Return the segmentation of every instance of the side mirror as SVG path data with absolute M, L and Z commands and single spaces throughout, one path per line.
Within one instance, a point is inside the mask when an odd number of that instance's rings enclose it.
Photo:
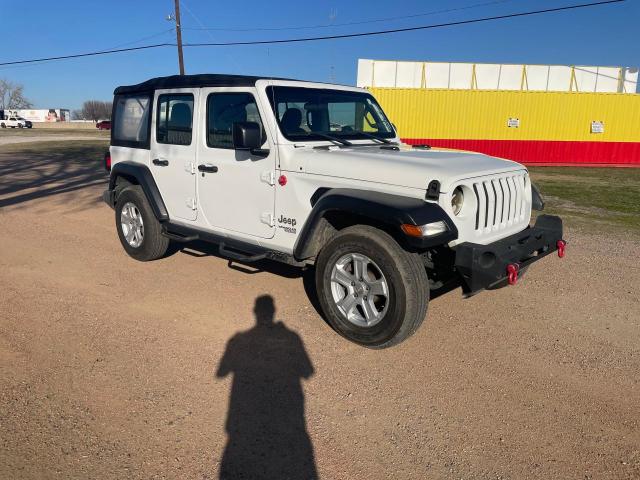
M 260 148 L 262 144 L 262 130 L 259 124 L 255 122 L 233 122 L 232 133 L 233 145 L 236 150 L 249 150 L 253 155 L 264 156 L 268 155 L 269 150 Z

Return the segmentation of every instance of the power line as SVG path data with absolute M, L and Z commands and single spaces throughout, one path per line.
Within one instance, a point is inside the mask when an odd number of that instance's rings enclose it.
M 287 27 L 251 27 L 236 28 L 216 27 L 206 27 L 199 22 L 200 28 L 190 27 L 186 27 L 182 30 L 209 31 L 249 32 L 256 31 L 275 31 L 298 30 L 328 28 L 358 25 L 391 21 L 408 19 L 466 10 L 476 8 L 512 2 L 517 0 L 495 0 L 492 1 L 461 7 L 445 9 L 408 15 L 382 18 L 358 21 L 339 23 L 331 23 L 307 26 Z
M 136 49 L 120 48 L 128 45 L 132 45 L 154 38 L 159 37 L 175 30 L 173 27 L 169 29 L 128 42 L 119 44 L 96 52 L 92 52 L 92 54 L 101 55 L 109 53 L 115 53 L 124 52 Z M 55 60 L 64 60 L 66 57 L 52 57 L 48 59 L 30 60 L 22 62 L 12 62 L 0 63 L 0 67 L 17 68 L 38 66 L 33 63 L 42 63 Z M 77 56 L 87 56 L 84 54 L 80 54 Z M 72 54 L 69 58 L 76 58 Z M 18 65 L 21 63 L 25 65 Z M 165 44 L 168 46 L 171 44 Z
M 116 49 L 124 47 L 138 43 L 165 35 L 170 32 L 174 32 L 174 27 L 167 29 L 157 33 L 131 41 L 113 46 L 108 48 L 107 50 Z
M 22 64 L 59 60 L 70 59 L 118 53 L 165 47 L 171 46 L 175 47 L 176 43 L 161 43 L 157 44 L 135 47 L 123 48 L 106 50 L 77 54 L 60 56 L 48 57 L 36 59 L 23 60 L 0 63 L 0 66 Z
M 626 0 L 606 0 L 598 2 L 566 6 L 526 12 L 487 17 L 421 26 L 392 29 L 371 32 L 367 32 L 299 38 L 293 39 L 279 39 L 251 41 L 242 41 L 211 43 L 195 43 L 185 44 L 185 46 L 193 47 L 208 46 L 230 46 L 249 45 L 272 44 L 293 43 L 319 41 L 382 35 L 439 28 L 451 26 L 457 26 L 513 18 L 556 12 L 572 10 L 576 9 L 623 2 Z
M 477 23 L 557 12 L 624 2 L 626 0 L 605 0 L 597 2 L 572 5 L 547 9 L 480 18 L 444 23 L 376 31 L 346 34 L 286 39 L 280 39 L 249 41 L 200 43 L 185 43 L 183 47 L 195 47 L 214 46 L 218 47 L 227 46 L 255 45 L 295 43 L 374 36 L 447 27 L 473 24 Z M 45 61 L 69 59 L 134 51 L 164 47 L 175 47 L 176 43 L 160 43 L 158 44 L 127 48 L 106 50 L 79 54 L 6 62 L 1 62 L 0 66 L 40 62 Z

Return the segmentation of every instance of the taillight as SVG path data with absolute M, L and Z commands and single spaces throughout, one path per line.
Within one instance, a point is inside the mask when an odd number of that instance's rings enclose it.
M 111 168 L 111 158 L 110 153 L 108 150 L 105 154 L 104 158 L 104 162 L 105 170 L 109 172 L 110 172 Z

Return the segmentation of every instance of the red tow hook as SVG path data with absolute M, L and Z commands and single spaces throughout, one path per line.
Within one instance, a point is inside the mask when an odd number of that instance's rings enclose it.
M 514 285 L 517 283 L 519 270 L 519 264 L 515 263 L 512 263 L 507 265 L 507 274 L 508 284 L 510 285 Z
M 556 245 L 557 247 L 557 253 L 559 258 L 563 258 L 565 255 L 566 241 L 562 240 L 558 240 Z

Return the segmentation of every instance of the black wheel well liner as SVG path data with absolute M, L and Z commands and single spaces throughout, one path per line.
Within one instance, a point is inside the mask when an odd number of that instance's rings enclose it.
M 404 248 L 410 251 L 423 251 L 428 248 L 446 243 L 457 238 L 458 233 L 454 223 L 440 206 L 434 203 L 426 202 L 422 199 L 365 190 L 335 188 L 337 189 L 317 189 L 323 192 L 319 195 L 314 195 L 317 199 L 295 243 L 293 252 L 296 259 L 301 260 L 315 257 L 320 250 L 335 233 L 345 227 L 357 224 L 364 224 L 379 228 L 387 232 Z M 422 225 L 443 220 L 448 227 L 448 231 L 430 238 L 426 237 L 420 239 L 407 236 L 399 229 L 402 224 Z
M 139 185 L 143 191 L 157 220 L 161 222 L 168 221 L 169 217 L 168 212 L 158 188 L 149 168 L 145 165 L 133 162 L 125 161 L 116 163 L 112 168 L 110 175 L 109 186 L 109 191 L 116 191 L 121 183 L 118 179 L 122 179 L 131 184 Z M 118 198 L 114 196 L 114 202 Z

